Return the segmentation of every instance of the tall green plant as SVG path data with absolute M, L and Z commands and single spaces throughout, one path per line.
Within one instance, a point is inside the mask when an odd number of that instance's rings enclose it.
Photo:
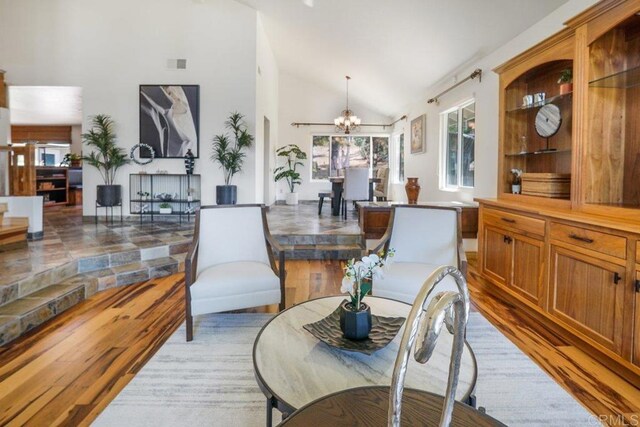
M 276 151 L 277 156 L 286 158 L 286 164 L 275 169 L 274 172 L 276 182 L 283 179 L 286 179 L 288 185 L 291 193 L 294 193 L 295 185 L 299 185 L 302 183 L 300 173 L 296 170 L 298 166 L 303 166 L 303 163 L 299 160 L 305 160 L 307 157 L 305 153 L 295 144 L 291 144 L 280 148 Z
M 115 124 L 109 115 L 99 114 L 92 118 L 92 128 L 86 133 L 82 135 L 83 142 L 92 149 L 89 155 L 83 156 L 82 160 L 98 169 L 104 181 L 105 185 L 113 185 L 117 170 L 121 167 L 130 162 L 124 150 L 116 145 L 116 136 L 113 130 Z
M 213 140 L 212 144 L 213 152 L 210 159 L 215 163 L 219 163 L 224 173 L 225 185 L 230 185 L 234 175 L 242 170 L 243 163 L 246 155 L 243 151 L 251 147 L 254 138 L 248 131 L 242 114 L 238 112 L 230 113 L 229 119 L 225 122 L 225 127 L 231 131 L 234 142 L 232 142 L 227 134 L 216 135 Z

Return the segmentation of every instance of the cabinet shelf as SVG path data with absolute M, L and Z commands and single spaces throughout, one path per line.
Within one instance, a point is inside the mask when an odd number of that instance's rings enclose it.
M 68 189 L 64 188 L 52 188 L 48 189 L 38 189 L 35 191 L 40 192 L 59 191 L 65 191 Z
M 540 150 L 532 152 L 509 153 L 504 154 L 507 157 L 522 157 L 538 155 L 550 155 L 564 153 L 571 153 L 572 149 L 558 149 L 560 150 L 556 150 L 550 151 Z
M 540 102 L 525 106 L 521 106 L 507 110 L 507 113 L 530 110 L 539 108 L 545 105 L 561 101 L 565 99 L 570 99 L 572 95 L 572 91 L 564 94 L 560 94 L 546 99 Z
M 638 66 L 633 68 L 609 75 L 589 82 L 589 87 L 600 88 L 631 88 L 640 85 L 640 66 Z

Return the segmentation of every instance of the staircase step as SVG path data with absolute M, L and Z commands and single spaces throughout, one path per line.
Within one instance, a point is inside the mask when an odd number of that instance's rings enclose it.
M 177 273 L 183 265 L 180 261 L 180 255 L 174 257 L 165 257 L 130 263 L 79 274 L 62 279 L 59 283 L 47 286 L 32 293 L 14 300 L 0 307 L 0 345 L 8 343 L 74 305 L 79 303 L 99 291 L 118 286 L 123 286 Z
M 0 246 L 12 244 L 26 244 L 28 228 L 28 218 L 12 217 L 3 218 L 3 213 L 0 213 Z
M 0 308 L 0 345 L 5 344 L 85 299 L 85 291 L 83 285 L 53 285 L 34 293 L 27 297 L 20 298 Z
M 274 237 L 281 245 L 365 245 L 364 234 L 289 234 L 287 235 L 274 235 Z
M 364 252 L 364 247 L 356 244 L 349 244 L 345 245 L 284 245 L 286 259 L 294 259 L 299 260 L 303 259 L 310 260 L 346 260 L 363 256 Z

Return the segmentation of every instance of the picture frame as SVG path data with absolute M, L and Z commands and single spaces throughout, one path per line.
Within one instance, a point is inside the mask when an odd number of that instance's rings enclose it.
M 410 142 L 410 150 L 411 154 L 420 154 L 426 152 L 426 115 L 422 113 L 422 115 L 412 120 L 410 124 L 410 133 L 411 137 Z
M 155 158 L 172 159 L 183 158 L 189 149 L 195 158 L 199 158 L 199 129 L 200 85 L 158 84 L 140 84 L 139 89 L 139 143 L 153 147 Z M 139 153 L 140 158 L 151 158 L 151 153 L 146 149 L 141 147 Z

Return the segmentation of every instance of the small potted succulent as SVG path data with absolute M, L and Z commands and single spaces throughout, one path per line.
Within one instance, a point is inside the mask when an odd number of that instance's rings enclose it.
M 159 213 L 162 214 L 170 214 L 172 213 L 172 209 L 171 204 L 167 202 L 164 202 L 159 205 Z
M 572 69 L 569 68 L 562 71 L 559 78 L 558 83 L 560 85 L 559 90 L 561 95 L 564 94 L 570 93 L 573 91 L 572 76 Z
M 72 167 L 76 168 L 81 166 L 82 158 L 82 156 L 78 154 L 74 153 L 67 153 L 63 158 L 63 159 L 60 165 L 62 167 Z
M 137 194 L 140 198 L 140 199 L 145 201 L 149 199 L 150 193 L 146 191 L 138 191 Z
M 371 314 L 370 307 L 362 301 L 367 294 L 371 291 L 373 278 L 379 278 L 383 277 L 383 268 L 391 263 L 395 253 L 395 249 L 389 249 L 386 255 L 382 250 L 377 254 L 373 254 L 363 257 L 361 261 L 349 260 L 345 268 L 345 273 L 342 282 L 341 292 L 349 294 L 351 300 L 345 300 L 340 307 L 340 326 L 345 338 L 353 340 L 362 340 L 367 338 L 371 329 Z
M 515 168 L 510 171 L 512 175 L 512 181 L 511 185 L 513 194 L 520 194 L 521 192 L 521 184 L 522 170 L 520 169 Z

